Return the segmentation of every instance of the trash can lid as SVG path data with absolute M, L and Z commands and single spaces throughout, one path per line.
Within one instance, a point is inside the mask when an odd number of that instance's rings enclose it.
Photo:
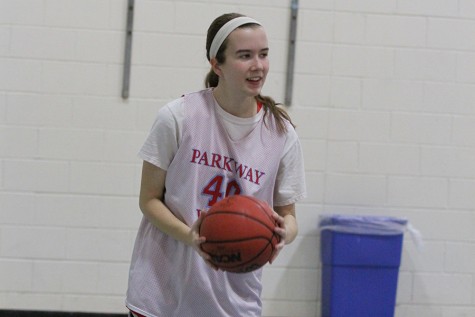
M 366 216 L 344 215 L 321 215 L 319 224 L 320 230 L 330 230 L 339 232 L 363 234 L 384 235 L 391 235 L 400 234 L 405 231 L 408 221 L 405 219 L 383 216 Z

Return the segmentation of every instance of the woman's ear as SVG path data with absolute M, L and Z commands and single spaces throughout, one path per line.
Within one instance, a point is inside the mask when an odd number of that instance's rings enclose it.
M 210 60 L 211 67 L 214 72 L 215 72 L 220 78 L 222 73 L 221 70 L 220 65 L 215 57 Z

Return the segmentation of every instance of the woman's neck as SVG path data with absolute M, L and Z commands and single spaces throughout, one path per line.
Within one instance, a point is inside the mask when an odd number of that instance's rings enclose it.
M 257 112 L 257 103 L 255 97 L 246 96 L 244 97 L 237 97 L 230 94 L 225 91 L 219 87 L 213 88 L 213 94 L 215 99 L 220 107 L 227 112 L 235 116 L 239 117 L 246 118 L 254 116 Z

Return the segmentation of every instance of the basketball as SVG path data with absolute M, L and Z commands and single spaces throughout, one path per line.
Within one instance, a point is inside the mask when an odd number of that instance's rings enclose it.
M 272 216 L 273 211 L 266 202 L 260 200 L 250 196 L 237 195 L 228 197 L 213 205 L 203 219 L 199 231 L 200 236 L 206 237 L 206 241 L 201 244 L 201 249 L 211 256 L 211 262 L 219 268 L 225 271 L 237 273 L 244 273 L 253 271 L 265 265 L 270 259 L 280 238 L 274 231 L 276 223 Z

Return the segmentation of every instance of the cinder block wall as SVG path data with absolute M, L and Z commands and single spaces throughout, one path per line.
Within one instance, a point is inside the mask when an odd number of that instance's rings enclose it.
M 271 72 L 264 92 L 283 102 L 291 1 L 218 0 L 170 1 L 136 0 L 130 99 L 121 99 L 121 89 L 125 36 L 126 0 L 0 0 L 0 308 L 104 312 L 124 312 L 124 298 L 130 254 L 141 215 L 137 205 L 140 165 L 136 155 L 160 106 L 181 94 L 201 88 L 207 68 L 204 45 L 206 30 L 212 19 L 223 12 L 239 11 L 263 21 L 270 39 Z M 425 248 L 419 252 L 408 234 L 405 239 L 396 310 L 398 317 L 440 317 L 475 316 L 475 3 L 471 0 L 446 1 L 442 0 L 300 0 L 293 102 L 290 108 L 305 150 L 308 198 L 298 205 L 299 236 L 264 273 L 264 316 L 301 317 L 319 316 L 320 280 L 318 216 L 325 213 L 388 215 L 407 218 L 424 236 Z

